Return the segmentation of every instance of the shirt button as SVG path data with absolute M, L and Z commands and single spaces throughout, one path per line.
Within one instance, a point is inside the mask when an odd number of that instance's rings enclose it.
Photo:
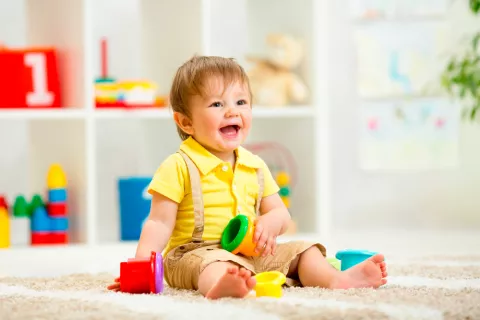
M 222 169 L 225 173 L 228 169 L 228 166 L 224 165 L 222 168 Z
M 232 187 L 235 192 L 236 188 L 237 190 L 236 185 L 233 185 Z
M 237 212 L 240 213 L 241 213 L 242 208 L 240 206 L 237 208 Z

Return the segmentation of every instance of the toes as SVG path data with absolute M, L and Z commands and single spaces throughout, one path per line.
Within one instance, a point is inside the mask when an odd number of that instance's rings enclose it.
M 229 267 L 227 270 L 228 273 L 234 275 L 238 273 L 239 271 L 238 267 L 234 266 L 235 267 Z
M 388 276 L 388 274 L 385 270 L 385 272 L 382 272 L 382 277 L 384 277 L 384 278 Z
M 375 254 L 375 255 L 369 258 L 369 260 L 370 260 L 377 264 L 384 262 L 384 255 L 382 254 Z
M 250 291 L 251 290 L 255 287 L 256 283 L 256 279 L 254 277 L 250 277 L 246 282 L 247 287 Z
M 386 268 L 386 264 L 385 261 L 383 261 L 379 264 L 381 268 Z
M 385 285 L 387 283 L 387 279 L 382 279 L 381 283 L 383 284 L 381 285 Z
M 239 272 L 239 276 L 245 279 L 245 280 L 251 277 L 251 273 L 248 269 L 242 268 L 241 268 Z

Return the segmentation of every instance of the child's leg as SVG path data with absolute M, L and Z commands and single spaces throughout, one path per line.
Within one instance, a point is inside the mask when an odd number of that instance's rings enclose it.
M 296 272 L 303 286 L 318 287 L 337 289 L 342 289 L 366 287 L 371 287 L 376 288 L 386 283 L 386 279 L 387 273 L 383 255 L 378 254 L 351 268 L 345 271 L 341 272 L 333 268 L 316 246 L 314 246 L 301 253 L 297 261 L 292 264 L 289 272 L 295 273 Z
M 215 299 L 225 297 L 244 297 L 255 287 L 255 278 L 253 278 L 250 271 L 244 268 L 239 267 L 235 264 L 231 262 L 215 262 L 210 264 L 200 273 L 198 283 L 198 289 L 206 298 Z

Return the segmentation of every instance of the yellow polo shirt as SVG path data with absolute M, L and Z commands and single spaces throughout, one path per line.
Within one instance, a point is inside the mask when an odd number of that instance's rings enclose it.
M 209 152 L 191 137 L 182 142 L 180 149 L 190 157 L 199 170 L 202 188 L 204 205 L 204 224 L 203 241 L 220 240 L 222 232 L 231 219 L 239 213 L 254 217 L 256 216 L 255 205 L 259 189 L 256 173 L 256 168 L 262 168 L 264 175 L 264 189 L 263 198 L 280 191 L 266 164 L 261 158 L 241 147 L 236 150 L 237 159 L 234 169 L 229 162 L 224 162 Z M 175 247 L 191 241 L 194 227 L 194 214 L 190 180 L 188 176 L 188 171 L 185 161 L 179 153 L 171 155 L 159 166 L 148 188 L 149 193 L 157 192 L 179 204 L 174 230 L 165 250 L 165 254 Z

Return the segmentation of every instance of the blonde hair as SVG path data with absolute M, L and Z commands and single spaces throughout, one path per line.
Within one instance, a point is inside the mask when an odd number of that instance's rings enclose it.
M 191 117 L 189 106 L 190 98 L 195 95 L 199 95 L 203 97 L 207 96 L 207 89 L 206 84 L 209 78 L 216 76 L 223 78 L 224 89 L 233 83 L 240 82 L 248 87 L 249 94 L 251 99 L 252 95 L 249 80 L 245 71 L 234 59 L 214 56 L 194 56 L 183 64 L 177 71 L 173 80 L 170 92 L 169 100 L 173 111 L 181 113 L 188 117 Z M 182 140 L 186 140 L 189 136 L 177 125 L 177 130 L 179 135 Z

